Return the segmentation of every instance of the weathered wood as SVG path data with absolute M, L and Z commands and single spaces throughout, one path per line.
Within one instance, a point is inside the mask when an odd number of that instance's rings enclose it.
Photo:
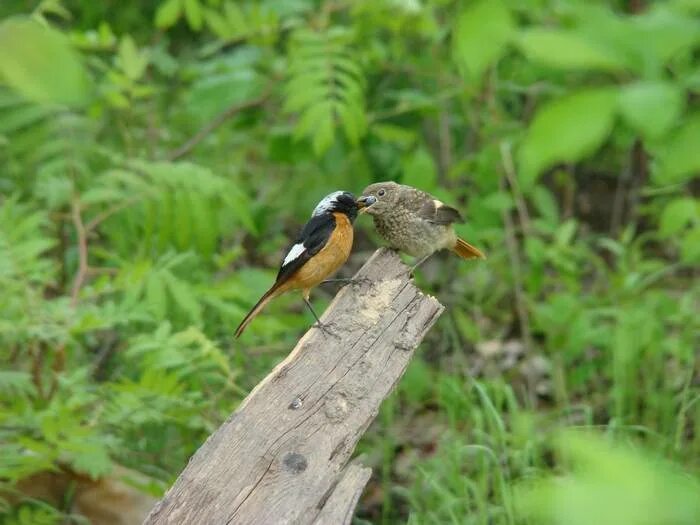
M 200 448 L 163 499 L 148 515 L 145 524 L 293 524 L 336 523 L 325 519 L 350 515 L 368 475 L 367 469 L 353 466 L 344 468 L 362 434 L 376 416 L 381 402 L 392 390 L 404 372 L 415 349 L 444 308 L 437 300 L 423 294 L 410 282 L 406 267 L 393 251 L 382 249 L 376 252 L 355 277 L 356 283 L 342 288 L 322 317 L 332 336 L 314 327 L 304 335 L 290 355 L 256 386 L 233 414 Z
M 355 507 L 363 490 L 371 475 L 371 469 L 357 464 L 352 464 L 344 469 L 342 478 L 335 487 L 318 514 L 314 520 L 313 525 L 349 525 L 353 517 Z

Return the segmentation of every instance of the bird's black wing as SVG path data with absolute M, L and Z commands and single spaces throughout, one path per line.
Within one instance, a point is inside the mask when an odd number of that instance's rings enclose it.
M 321 215 L 312 217 L 305 225 L 298 236 L 285 252 L 280 269 L 277 276 L 276 283 L 284 282 L 303 266 L 306 262 L 320 251 L 326 244 L 335 228 L 335 217 L 330 213 L 325 213 Z
M 434 224 L 442 225 L 446 225 L 454 223 L 463 223 L 464 221 L 459 211 L 437 200 L 428 198 L 424 202 L 420 208 L 418 214 L 420 217 Z

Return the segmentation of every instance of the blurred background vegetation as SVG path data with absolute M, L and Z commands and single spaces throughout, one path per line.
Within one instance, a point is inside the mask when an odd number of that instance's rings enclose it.
M 1 0 L 0 19 L 0 515 L 6 524 L 85 523 L 75 503 L 84 484 L 118 478 L 148 495 L 160 497 L 199 445 L 288 351 L 311 321 L 296 296 L 278 300 L 235 342 L 232 330 L 272 280 L 282 250 L 321 196 L 340 188 L 358 192 L 369 182 L 392 179 L 421 187 L 462 210 L 468 219 L 459 234 L 488 253 L 488 261 L 467 264 L 447 255 L 436 255 L 420 269 L 416 280 L 448 306 L 359 448 L 375 472 L 358 508 L 357 523 L 657 525 L 700 523 L 700 200 L 700 1 L 467 0 L 103 0 Z M 351 276 L 379 242 L 369 221 L 360 217 L 354 254 L 342 274 Z M 48 504 L 32 488 L 48 473 L 56 486 Z M 321 310 L 336 291 L 330 286 L 314 295 Z

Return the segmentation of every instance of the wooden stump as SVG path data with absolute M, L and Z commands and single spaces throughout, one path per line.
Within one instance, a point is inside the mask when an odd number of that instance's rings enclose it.
M 349 524 L 359 497 L 371 473 L 370 469 L 356 464 L 346 465 L 358 441 L 378 412 L 380 404 L 390 393 L 404 372 L 416 348 L 444 308 L 436 299 L 422 294 L 409 279 L 407 268 L 393 251 L 380 248 L 354 277 L 357 282 L 342 288 L 322 317 L 331 335 L 313 327 L 303 336 L 289 356 L 255 387 L 239 407 L 197 451 L 172 487 L 146 518 L 145 524 L 209 525 L 228 524 Z

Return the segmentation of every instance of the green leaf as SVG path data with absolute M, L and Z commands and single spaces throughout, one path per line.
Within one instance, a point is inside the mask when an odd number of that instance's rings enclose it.
M 458 15 L 453 36 L 453 55 L 458 63 L 469 75 L 477 77 L 491 64 L 500 58 L 511 38 L 514 30 L 514 25 L 511 14 L 506 6 L 499 0 L 482 0 L 474 4 L 471 4 Z
M 188 283 L 177 278 L 170 271 L 163 271 L 162 275 L 175 302 L 183 311 L 187 313 L 192 321 L 197 324 L 201 323 L 201 307 L 195 296 L 194 292 Z
M 155 19 L 155 24 L 158 29 L 166 29 L 172 26 L 177 22 L 181 15 L 182 9 L 182 4 L 181 0 L 167 0 L 161 4 L 156 12 Z
M 295 32 L 290 42 L 289 61 L 289 77 L 285 86 L 284 112 L 299 112 L 300 116 L 294 134 L 298 138 L 306 136 L 310 138 L 316 155 L 322 155 L 335 141 L 335 130 L 337 122 L 341 124 L 350 143 L 357 144 L 366 131 L 367 126 L 364 105 L 364 90 L 365 82 L 360 66 L 354 60 L 347 46 L 348 34 L 346 29 L 338 27 L 325 32 L 317 32 L 302 30 Z
M 554 235 L 554 239 L 557 245 L 561 246 L 565 246 L 570 245 L 572 241 L 576 232 L 578 225 L 574 219 L 569 219 L 559 226 L 556 231 Z
M 540 215 L 550 223 L 554 225 L 559 223 L 559 211 L 557 202 L 554 196 L 549 189 L 542 185 L 538 185 L 533 190 L 531 196 L 534 205 Z
M 11 18 L 0 22 L 0 77 L 4 78 L 5 82 L 28 99 L 39 102 L 57 103 L 72 106 L 81 106 L 89 101 L 90 87 L 88 77 L 79 57 L 66 36 L 59 32 L 44 26 L 33 20 L 22 18 Z
M 436 184 L 437 178 L 437 170 L 433 159 L 426 149 L 419 147 L 403 161 L 403 173 L 402 182 L 409 185 L 429 191 L 432 191 Z
M 232 37 L 234 33 L 223 15 L 214 10 L 206 7 L 203 11 L 204 18 L 211 31 L 218 37 L 222 39 L 228 39 Z
M 334 138 L 334 124 L 332 116 L 330 112 L 322 116 L 316 121 L 317 125 L 314 130 L 312 141 L 314 152 L 319 156 L 325 152 L 333 144 Z
M 203 23 L 203 15 L 201 6 L 198 0 L 184 0 L 184 4 L 185 14 L 187 21 L 191 29 L 197 31 L 201 30 Z
M 514 207 L 514 202 L 512 198 L 508 193 L 497 191 L 479 198 L 480 204 L 487 209 L 499 212 L 506 212 Z
M 245 14 L 239 5 L 233 1 L 227 1 L 224 5 L 224 12 L 229 25 L 235 34 L 245 34 L 251 30 L 250 24 L 247 22 Z
M 660 234 L 665 237 L 670 237 L 680 232 L 689 224 L 696 220 L 700 217 L 698 201 L 690 197 L 683 197 L 672 200 L 664 208 L 660 220 Z
M 391 124 L 374 123 L 371 128 L 371 133 L 383 142 L 394 144 L 400 148 L 405 149 L 413 145 L 417 138 L 416 130 L 406 127 L 399 126 Z
M 127 35 L 121 39 L 119 47 L 118 56 L 121 67 L 128 78 L 132 80 L 137 80 L 142 77 L 148 64 L 148 60 L 145 55 L 139 52 L 131 36 Z
M 36 396 L 36 390 L 30 374 L 26 372 L 9 370 L 0 370 L 0 396 L 4 398 L 27 398 Z
M 579 91 L 549 103 L 538 111 L 529 127 L 519 153 L 520 178 L 524 189 L 529 189 L 539 173 L 559 162 L 575 162 L 594 152 L 602 143 L 608 135 L 613 125 L 617 98 L 615 90 L 600 88 Z
M 658 151 L 658 167 L 654 173 L 654 180 L 661 184 L 676 184 L 685 182 L 700 172 L 700 123 L 700 116 L 696 115 L 689 120 L 679 129 L 670 135 Z
M 40 4 L 36 8 L 35 12 L 44 15 L 54 15 L 67 21 L 70 21 L 72 17 L 70 11 L 61 4 L 61 0 L 42 0 Z
M 693 48 L 700 40 L 700 25 L 696 19 L 670 10 L 662 2 L 638 16 L 631 18 L 631 25 L 634 29 L 640 46 L 644 51 L 644 57 L 648 62 L 660 65 L 664 64 L 683 51 Z
M 574 70 L 618 70 L 624 67 L 622 61 L 612 54 L 610 48 L 603 48 L 587 39 L 583 35 L 570 31 L 537 28 L 523 32 L 518 40 L 518 45 L 529 60 L 551 67 Z
M 646 138 L 657 138 L 663 136 L 675 123 L 682 111 L 684 104 L 684 93 L 679 87 L 667 82 L 649 82 L 641 81 L 625 87 L 621 90 L 619 98 L 619 108 L 622 115 L 629 125 Z
M 167 303 L 165 284 L 159 272 L 153 272 L 149 277 L 146 284 L 146 299 L 148 308 L 158 320 L 164 319 L 166 315 Z
M 690 264 L 697 264 L 700 260 L 700 225 L 697 225 L 687 233 L 683 238 L 681 242 L 681 258 L 683 262 Z
M 80 453 L 74 453 L 71 462 L 76 471 L 86 474 L 92 478 L 96 479 L 109 473 L 112 469 L 112 464 L 107 447 L 95 438 L 80 440 Z
M 538 481 L 522 483 L 514 493 L 514 502 L 518 515 L 527 518 L 528 522 L 575 525 L 608 524 L 657 524 L 692 525 L 697 523 L 700 515 L 699 483 L 692 475 L 679 471 L 678 467 L 629 446 L 613 446 L 610 441 L 591 433 L 586 434 L 569 431 L 560 435 L 556 442 L 559 457 L 565 458 L 560 472 Z

